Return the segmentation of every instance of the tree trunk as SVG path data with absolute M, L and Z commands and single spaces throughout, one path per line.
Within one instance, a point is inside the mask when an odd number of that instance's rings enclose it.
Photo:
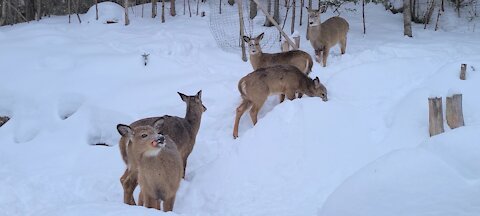
M 438 29 L 438 25 L 440 16 L 442 11 L 440 7 L 437 14 L 437 17 L 435 27 L 435 31 L 439 30 Z
M 446 118 L 448 126 L 452 129 L 458 128 L 459 127 L 464 126 L 463 112 L 462 107 L 462 94 L 455 94 L 451 97 L 447 97 L 446 102 Z
M 151 5 L 152 3 L 152 18 L 155 18 L 157 14 L 157 0 L 152 0 Z
M 442 98 L 440 97 L 436 97 L 438 98 L 430 98 L 428 99 L 429 103 L 429 130 L 430 136 L 433 136 L 444 132 L 443 119 Z
M 403 3 L 404 11 L 403 9 L 404 27 L 404 35 L 409 36 L 407 37 L 412 37 L 411 21 L 412 19 L 411 17 L 410 0 L 404 0 Z
M 222 0 L 218 0 L 220 1 L 219 8 L 219 14 L 222 14 Z
M 7 5 L 6 1 L 8 0 L 3 0 L 2 3 L 1 13 L 0 20 L 0 26 L 4 26 L 2 25 L 6 24 L 7 12 Z
M 274 12 L 273 17 L 274 21 L 278 23 L 279 25 L 280 23 L 280 0 L 274 0 Z
M 25 10 L 24 8 L 25 16 L 26 20 L 29 21 L 34 19 L 34 2 L 35 4 L 34 0 L 26 0 L 24 1 L 25 5 Z
M 195 0 L 197 1 L 196 10 L 196 16 L 200 15 L 199 14 L 199 6 L 200 0 Z
M 242 59 L 245 63 L 247 61 L 245 45 L 245 43 L 243 39 L 244 35 L 244 24 L 243 11 L 242 0 L 236 0 L 238 5 L 238 9 L 240 26 L 240 35 L 239 33 L 240 38 L 239 39 L 241 44 L 242 52 Z
M 273 0 L 267 0 L 267 9 L 268 13 L 271 13 L 271 9 L 272 5 L 271 1 Z M 265 21 L 264 26 L 269 27 L 273 26 L 273 22 L 272 24 L 268 18 L 266 18 Z
M 292 14 L 291 29 L 291 34 L 293 34 L 295 30 L 295 26 L 296 10 L 296 0 L 291 0 L 293 1 L 292 4 Z
M 98 0 L 95 0 L 95 4 L 96 14 L 96 20 L 100 19 L 99 18 L 98 13 Z
M 35 20 L 39 21 L 41 19 L 42 15 L 41 16 L 42 10 L 41 12 L 42 4 L 41 0 L 36 0 L 36 7 Z
M 176 16 L 175 1 L 176 0 L 170 0 L 171 7 L 170 8 L 170 15 L 172 16 Z
M 129 0 L 124 0 L 125 17 L 125 25 L 129 25 L 130 21 L 129 22 L 128 10 Z
M 257 4 L 252 0 L 250 0 L 249 11 L 249 15 L 250 19 L 254 19 L 257 15 Z
M 162 5 L 161 18 L 161 22 L 164 23 L 165 21 L 165 8 L 164 10 L 165 6 L 165 0 L 162 0 Z
M 190 4 L 190 0 L 188 0 L 187 4 L 188 3 L 189 16 L 192 17 L 191 8 Z
M 67 2 L 68 6 L 67 4 L 68 10 L 67 8 L 68 12 L 68 19 L 69 21 L 67 22 L 71 23 L 71 0 L 67 0 Z
M 300 8 L 300 14 L 299 25 L 302 26 L 303 12 L 304 4 L 304 0 L 300 0 L 300 5 L 301 3 Z
M 366 34 L 366 30 L 365 17 L 365 0 L 362 0 L 362 14 L 363 28 L 363 32 L 364 36 Z

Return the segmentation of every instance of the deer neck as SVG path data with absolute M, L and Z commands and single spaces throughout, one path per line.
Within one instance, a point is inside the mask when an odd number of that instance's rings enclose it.
M 260 51 L 255 54 L 250 54 L 250 59 L 252 66 L 254 69 L 254 70 L 261 67 L 261 65 L 263 61 L 264 53 L 261 51 Z
M 197 133 L 199 129 L 202 115 L 202 111 L 197 108 L 195 108 L 190 105 L 188 105 L 187 108 L 185 118 L 190 124 L 192 127 L 192 132 Z

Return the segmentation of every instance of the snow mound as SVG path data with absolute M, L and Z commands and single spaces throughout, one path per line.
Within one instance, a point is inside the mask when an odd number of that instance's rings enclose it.
M 477 142 L 480 138 L 480 134 L 473 135 L 472 131 L 479 131 L 479 126 L 467 126 L 432 138 L 427 143 L 416 148 L 395 151 L 384 156 L 362 169 L 343 183 L 327 200 L 319 212 L 321 216 L 333 215 L 337 216 L 350 215 L 366 216 L 403 215 L 435 215 L 439 216 L 458 215 L 478 215 L 480 203 L 480 184 L 477 180 L 480 176 L 480 167 L 476 159 L 480 153 L 480 147 Z
M 96 9 L 95 5 L 91 7 L 83 17 L 82 20 L 85 20 L 87 23 L 92 22 L 98 22 L 103 23 L 112 22 L 120 22 L 120 23 L 124 22 L 124 8 L 118 4 L 117 3 L 109 2 L 98 3 L 99 18 L 100 19 L 96 20 Z

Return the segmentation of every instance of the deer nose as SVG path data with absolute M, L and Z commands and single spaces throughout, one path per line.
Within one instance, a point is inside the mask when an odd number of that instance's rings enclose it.
M 309 22 L 310 25 L 314 24 L 312 23 L 314 22 Z
M 159 144 L 163 144 L 165 140 L 165 137 L 163 136 L 159 136 L 161 137 L 158 137 L 157 141 Z

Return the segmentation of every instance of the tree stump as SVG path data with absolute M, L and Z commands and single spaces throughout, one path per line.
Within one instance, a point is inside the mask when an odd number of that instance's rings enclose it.
M 461 66 L 460 77 L 461 80 L 466 80 L 466 70 L 467 66 L 466 64 L 462 64 Z
M 10 120 L 11 119 L 7 116 L 0 116 L 0 127 L 4 125 L 4 124 Z
M 446 118 L 448 126 L 452 129 L 458 128 L 459 127 L 464 126 L 463 112 L 462 107 L 462 94 L 455 94 L 451 97 L 447 97 L 446 102 Z
M 435 98 L 430 98 L 428 99 L 429 103 L 429 130 L 430 136 L 433 136 L 444 132 L 443 119 L 442 99 L 441 97 L 437 97 Z

